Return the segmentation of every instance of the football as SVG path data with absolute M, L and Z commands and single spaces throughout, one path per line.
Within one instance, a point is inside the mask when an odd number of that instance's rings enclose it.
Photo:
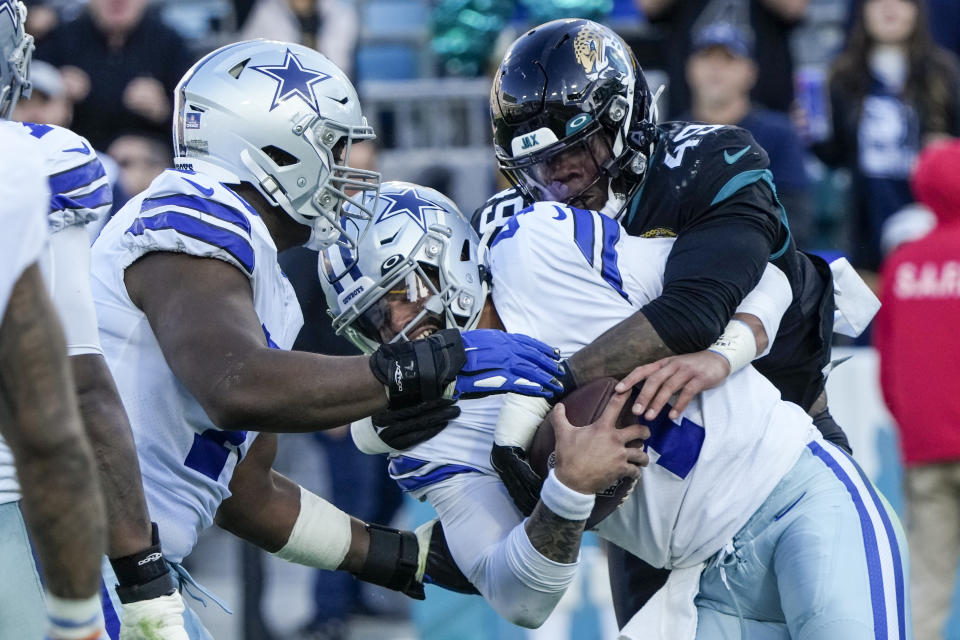
M 575 426 L 585 426 L 596 420 L 602 413 L 614 391 L 617 380 L 609 377 L 596 380 L 578 389 L 563 399 L 566 410 L 567 419 Z M 533 470 L 542 478 L 546 478 L 548 472 L 555 464 L 555 437 L 553 427 L 549 417 L 541 422 L 528 452 L 529 461 Z M 593 528 L 623 503 L 635 486 L 636 480 L 629 478 L 624 478 L 604 491 L 597 494 L 594 508 L 586 524 L 587 529 Z M 636 423 L 637 419 L 630 411 L 632 400 L 625 404 L 618 421 L 618 428 Z

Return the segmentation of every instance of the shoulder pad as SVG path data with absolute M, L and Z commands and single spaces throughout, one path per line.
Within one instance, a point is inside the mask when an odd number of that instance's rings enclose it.
M 471 224 L 481 237 L 489 230 L 498 228 L 503 226 L 507 219 L 526 207 L 528 203 L 520 190 L 512 187 L 494 195 L 476 210 L 471 218 Z
M 87 139 L 71 130 L 53 125 L 21 123 L 25 130 L 35 139 L 42 155 L 51 193 L 48 221 L 52 233 L 73 225 L 84 225 L 107 215 L 113 203 L 113 190 L 103 165 Z
M 256 266 L 251 219 L 257 215 L 249 205 L 216 180 L 202 174 L 175 170 L 167 170 L 158 176 L 143 195 L 138 213 L 124 235 L 124 240 L 134 251 L 142 254 L 152 251 L 175 251 L 202 257 L 219 258 L 232 264 L 251 277 Z

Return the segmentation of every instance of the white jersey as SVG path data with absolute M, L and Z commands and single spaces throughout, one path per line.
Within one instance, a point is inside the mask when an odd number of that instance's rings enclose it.
M 294 291 L 278 264 L 276 247 L 263 221 L 249 205 L 225 185 L 205 175 L 187 171 L 168 170 L 156 178 L 147 190 L 127 203 L 106 226 L 92 249 L 92 285 L 99 318 L 101 344 L 129 417 L 136 444 L 150 516 L 161 526 L 164 555 L 176 563 L 190 553 L 199 532 L 212 524 L 217 507 L 230 495 L 228 486 L 235 467 L 255 438 L 256 432 L 218 430 L 192 395 L 177 379 L 166 362 L 145 315 L 130 300 L 123 280 L 125 268 L 146 254 L 156 251 L 181 253 L 226 261 L 250 278 L 255 308 L 269 345 L 283 349 L 290 349 L 304 321 Z
M 99 352 L 95 314 L 89 288 L 89 251 L 84 226 L 108 215 L 112 202 L 112 191 L 100 161 L 85 139 L 72 131 L 56 126 L 0 120 L 0 130 L 23 141 L 25 150 L 18 155 L 4 146 L 4 157 L 17 162 L 29 155 L 26 165 L 37 171 L 36 177 L 45 183 L 43 206 L 48 228 L 53 237 L 38 259 L 63 326 L 69 355 Z M 4 441 L 0 437 L 0 504 L 20 499 L 19 487 L 13 472 L 12 455 Z
M 112 203 L 112 189 L 100 159 L 85 138 L 68 129 L 53 125 L 0 121 L 0 126 L 24 131 L 33 139 L 43 158 L 44 172 L 47 177 L 51 195 L 47 215 L 50 232 L 55 233 L 71 226 L 83 226 L 108 216 Z
M 681 567 L 695 565 L 715 553 L 742 527 L 797 460 L 804 446 L 816 433 L 810 418 L 796 405 L 782 401 L 776 388 L 749 365 L 729 378 L 722 386 L 699 394 L 677 421 L 668 420 L 665 411 L 649 424 L 652 434 L 647 443 L 651 460 L 629 501 L 600 524 L 597 533 L 657 567 Z M 495 305 L 506 328 L 557 346 L 568 357 L 660 294 L 670 240 L 629 237 L 615 221 L 598 213 L 542 203 L 512 218 L 491 247 L 492 288 Z
M 565 358 L 660 294 L 662 290 L 664 267 L 675 238 L 647 239 L 616 235 L 616 242 L 628 243 L 630 258 L 604 266 L 606 260 L 617 258 L 613 252 L 604 248 L 603 229 L 612 234 L 620 228 L 616 222 L 608 218 L 587 251 L 601 267 L 593 270 L 583 257 L 591 230 L 580 229 L 580 236 L 571 233 L 566 245 L 576 253 L 563 255 L 564 244 L 557 244 L 552 256 L 553 264 L 540 264 L 541 256 L 532 253 L 527 257 L 538 264 L 522 263 L 499 268 L 500 286 L 494 288 L 494 300 L 502 319 L 521 317 L 506 325 L 509 331 L 539 336 L 532 324 L 554 324 L 563 328 L 578 327 L 577 342 L 551 335 L 542 341 L 561 348 Z M 389 471 L 402 488 L 418 499 L 423 497 L 430 486 L 455 474 L 472 471 L 494 474 L 490 461 L 490 451 L 495 425 L 503 402 L 502 395 L 459 401 L 461 413 L 437 436 L 391 457 Z M 743 301 L 736 311 L 752 314 L 760 318 L 768 335 L 776 335 L 781 317 L 792 299 L 789 282 L 779 269 L 769 264 L 760 283 Z M 558 210 L 552 204 L 544 206 L 553 227 L 557 227 Z M 507 222 L 504 239 L 516 233 L 517 223 Z M 506 258 L 498 251 L 499 262 L 517 259 L 512 253 Z M 551 296 L 551 305 L 539 304 L 542 296 Z M 565 208 L 560 212 L 565 216 L 571 213 Z

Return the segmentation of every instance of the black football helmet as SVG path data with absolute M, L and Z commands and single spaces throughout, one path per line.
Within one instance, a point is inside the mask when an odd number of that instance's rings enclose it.
M 586 19 L 565 19 L 548 22 L 525 33 L 510 46 L 493 81 L 490 103 L 495 150 L 499 166 L 508 179 L 534 200 L 555 200 L 598 210 L 608 201 L 608 188 L 624 199 L 642 180 L 657 133 L 651 114 L 653 98 L 640 67 L 628 45 L 611 29 Z

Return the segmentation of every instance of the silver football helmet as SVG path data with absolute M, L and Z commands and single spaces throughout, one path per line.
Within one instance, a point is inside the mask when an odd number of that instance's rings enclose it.
M 448 328 L 471 329 L 476 326 L 488 292 L 488 285 L 479 251 L 479 238 L 455 204 L 436 190 L 406 182 L 391 181 L 382 183 L 375 213 L 357 248 L 358 261 L 352 265 L 345 259 L 343 247 L 332 247 L 320 252 L 319 275 L 336 332 L 345 336 L 367 354 L 383 343 L 421 338 L 437 330 Z
M 31 90 L 29 79 L 29 69 L 34 47 L 34 38 L 25 32 L 24 25 L 27 13 L 25 5 L 19 0 L 0 0 L 0 118 L 9 119 L 20 96 L 29 97 Z
M 376 137 L 362 114 L 357 94 L 347 76 L 324 55 L 302 45 L 264 40 L 252 40 L 226 45 L 199 60 L 182 78 L 176 90 L 173 132 L 176 167 L 205 172 L 227 183 L 249 182 L 271 203 L 314 231 L 308 246 L 318 249 L 339 242 L 352 249 L 356 241 L 356 225 L 341 226 L 353 218 L 367 220 L 372 214 L 380 179 L 378 172 L 351 168 L 348 161 L 352 144 Z M 352 203 L 348 211 L 343 204 Z

